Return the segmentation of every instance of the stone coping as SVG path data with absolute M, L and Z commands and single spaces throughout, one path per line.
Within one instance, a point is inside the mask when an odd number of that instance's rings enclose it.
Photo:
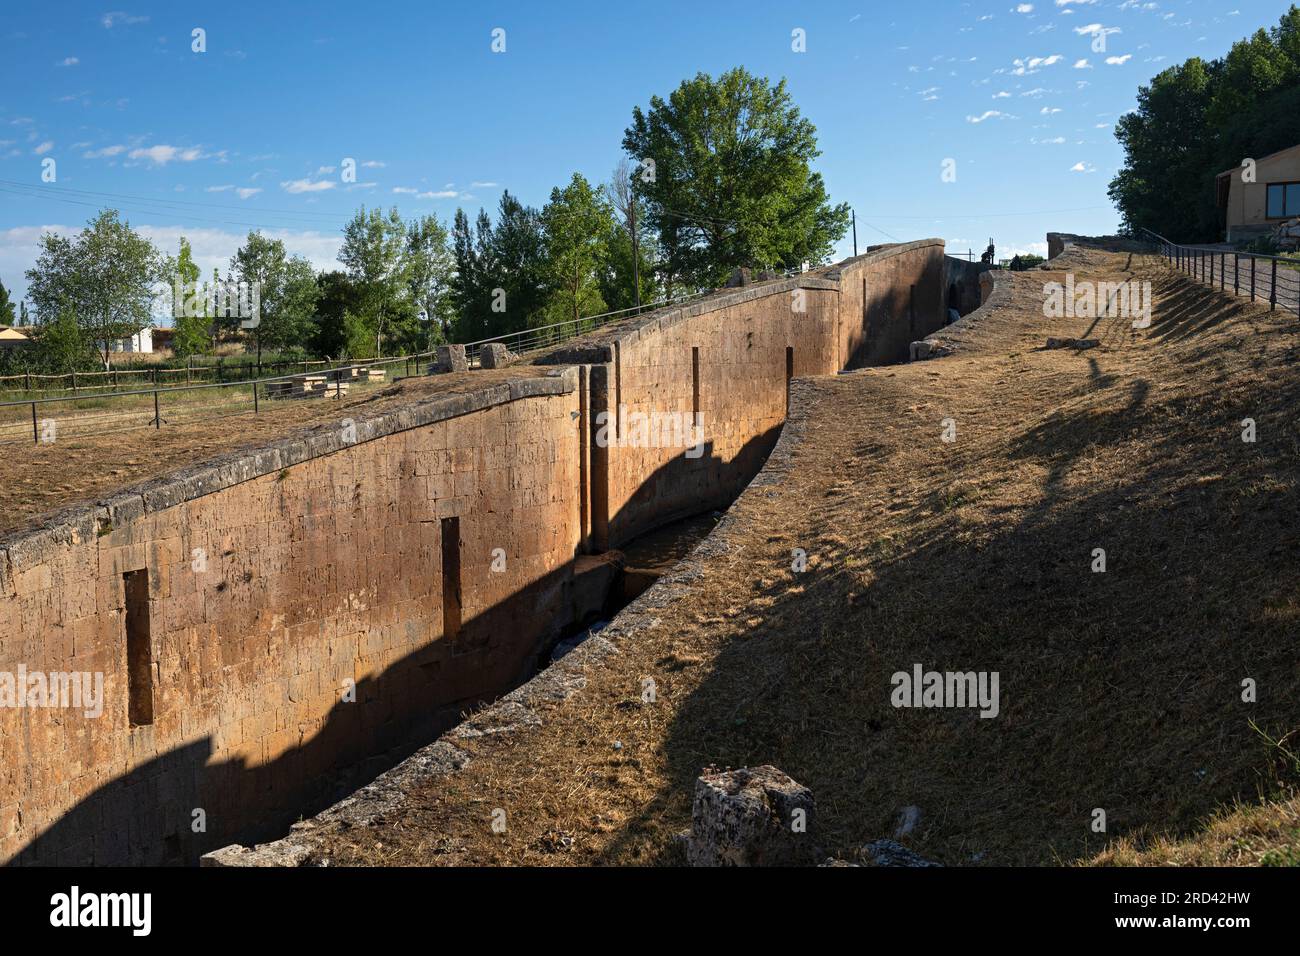
M 578 369 L 569 366 L 540 376 L 519 377 L 506 382 L 412 401 L 353 421 L 355 438 L 335 426 L 317 424 L 250 449 L 236 451 L 123 490 L 92 505 L 82 504 L 60 509 L 43 518 L 40 526 L 0 535 L 0 599 L 13 596 L 12 575 L 40 564 L 52 551 L 96 538 L 145 516 L 352 446 L 522 399 L 572 393 L 578 386 Z
M 745 287 L 724 289 L 684 306 L 667 306 L 649 313 L 613 323 L 586 335 L 580 341 L 559 346 L 534 360 L 534 364 L 546 365 L 571 363 L 586 364 L 605 364 L 613 361 L 614 345 L 631 346 L 645 334 L 656 333 L 696 316 L 800 288 L 839 291 L 843 273 L 927 247 L 944 246 L 943 239 L 932 238 L 885 246 L 832 265 L 817 267 L 799 275 L 783 279 L 761 281 Z

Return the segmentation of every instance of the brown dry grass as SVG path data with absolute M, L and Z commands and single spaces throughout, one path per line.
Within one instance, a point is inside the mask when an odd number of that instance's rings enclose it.
M 1134 332 L 1126 320 L 1044 320 L 1042 284 L 1062 273 L 1012 274 L 1012 302 L 983 320 L 967 351 L 941 361 L 884 368 L 817 382 L 804 438 L 783 483 L 738 501 L 728 545 L 653 625 L 588 676 L 587 690 L 545 714 L 543 728 L 465 742 L 476 761 L 419 792 L 401 814 L 366 830 L 331 834 L 326 845 L 334 864 L 645 864 L 677 861 L 674 835 L 688 826 L 692 783 L 704 766 L 777 765 L 815 791 L 821 844 L 833 855 L 890 834 L 899 807 L 918 804 L 924 815 L 910 845 L 947 864 L 1047 864 L 1086 860 L 1124 838 L 1140 849 L 1159 836 L 1178 843 L 1196 834 L 1214 809 L 1295 783 L 1270 771 L 1272 757 L 1250 720 L 1276 739 L 1300 724 L 1300 604 L 1296 320 L 1186 284 L 1156 259 L 1078 250 L 1057 261 L 1081 278 L 1151 279 L 1158 299 L 1154 327 Z M 916 663 L 938 670 L 1000 671 L 1002 715 L 983 721 L 973 711 L 897 710 L 889 706 L 890 675 Z M 1102 337 L 1104 347 L 1088 352 L 1039 350 L 1047 335 Z M 789 569 L 794 546 L 812 555 L 812 571 L 796 577 Z M 1239 423 L 1247 416 L 1258 421 L 1259 442 L 1242 443 Z M 1088 828 L 1095 807 L 1108 811 L 1109 836 Z M 1258 680 L 1259 703 L 1240 701 L 1244 677 Z M 657 681 L 657 703 L 639 703 L 643 677 Z M 1108 573 L 1089 571 L 1095 547 L 1108 551 Z M 958 442 L 940 442 L 940 421 L 956 419 Z M 491 833 L 491 812 L 506 809 L 508 831 Z
M 337 423 L 342 418 L 360 419 L 414 401 L 473 390 L 515 378 L 545 374 L 547 369 L 517 368 L 409 378 L 339 400 L 261 401 L 260 414 L 254 415 L 250 395 L 245 406 L 221 404 L 204 409 L 189 402 L 182 408 L 169 406 L 164 392 L 163 427 L 155 430 L 152 423 L 152 406 L 133 421 L 119 421 L 104 427 L 102 434 L 79 435 L 61 427 L 58 442 L 35 445 L 28 431 L 24 441 L 1 447 L 0 481 L 5 502 L 0 514 L 0 534 L 36 525 L 49 512 L 83 502 L 91 503 L 119 490 L 243 448 L 254 448 L 282 437 Z M 215 404 L 228 390 L 214 389 L 202 394 L 212 395 Z

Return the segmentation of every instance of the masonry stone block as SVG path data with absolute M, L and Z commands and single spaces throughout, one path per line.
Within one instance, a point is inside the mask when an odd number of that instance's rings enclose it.
M 517 357 L 502 343 L 490 343 L 482 347 L 479 358 L 481 368 L 488 369 L 498 369 L 504 367 Z
M 435 361 L 430 365 L 429 374 L 439 374 L 453 372 L 462 372 L 468 370 L 468 363 L 465 346 L 453 344 L 437 346 Z
M 815 863 L 816 853 L 812 836 L 816 804 L 810 791 L 773 766 L 761 766 L 730 771 L 708 772 L 697 779 L 692 810 L 692 826 L 687 848 L 687 859 L 691 866 L 799 866 Z

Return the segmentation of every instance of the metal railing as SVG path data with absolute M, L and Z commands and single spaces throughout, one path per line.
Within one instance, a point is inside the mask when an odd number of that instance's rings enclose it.
M 1151 230 L 1143 228 L 1142 233 L 1157 246 L 1158 252 L 1180 271 L 1197 281 L 1234 294 L 1268 302 L 1271 310 L 1279 309 L 1300 315 L 1300 259 L 1219 249 L 1210 247 L 1176 244 Z
M 41 444 L 43 431 L 39 407 L 75 402 L 106 402 L 152 396 L 152 412 L 146 402 L 144 411 L 85 416 L 91 422 L 114 426 L 113 431 L 126 427 L 123 423 L 160 429 L 165 420 L 163 416 L 164 402 L 168 397 L 214 389 L 251 389 L 252 412 L 259 415 L 263 401 L 271 395 L 268 386 L 278 383 L 301 381 L 309 375 L 337 381 L 347 369 L 385 368 L 405 363 L 406 374 L 419 374 L 422 361 L 426 367 L 433 362 L 437 352 L 429 351 L 412 355 L 344 362 L 309 372 L 225 382 L 214 382 L 170 386 L 156 385 L 152 388 L 102 391 L 95 395 L 79 394 L 0 401 L 0 445 L 15 443 L 5 439 L 6 433 L 15 433 L 27 426 L 18 419 L 3 420 L 7 410 L 30 407 L 31 436 L 34 443 Z M 553 346 L 629 316 L 696 301 L 718 290 L 707 290 L 667 298 L 639 306 L 569 320 L 467 343 L 465 347 L 470 366 L 477 366 L 483 346 L 500 342 L 517 355 L 527 355 Z M 800 268 L 776 274 L 776 278 L 786 278 L 803 273 Z M 216 402 L 199 408 L 217 408 Z M 98 436 L 108 432 L 93 432 Z
M 324 377 L 328 381 L 342 381 L 345 373 L 352 369 L 385 368 L 404 363 L 408 374 L 419 372 L 421 359 L 428 365 L 434 353 L 424 352 L 413 355 L 381 358 L 341 363 L 309 372 L 229 382 L 208 383 L 103 392 L 96 395 L 82 394 L 24 399 L 0 402 L 0 416 L 8 409 L 30 407 L 31 432 L 34 443 L 41 444 L 43 431 L 38 409 L 42 406 L 61 405 L 72 402 L 109 402 L 131 398 L 152 397 L 152 414 L 144 412 L 86 416 L 98 424 L 130 422 L 160 429 L 164 421 L 162 410 L 165 397 L 216 389 L 251 389 L 252 412 L 260 414 L 262 401 L 269 397 L 268 386 L 277 383 L 302 382 L 308 375 Z M 14 428 L 16 421 L 0 421 L 0 444 L 11 443 L 3 441 L 3 435 Z
M 465 344 L 467 358 L 471 367 L 476 365 L 483 346 L 496 343 L 504 344 L 515 355 L 525 355 L 548 348 L 625 318 L 650 312 L 660 308 L 685 304 L 713 294 L 719 290 L 706 290 L 658 300 L 639 306 L 571 319 L 549 325 L 522 330 Z M 802 269 L 797 268 L 773 274 L 776 278 L 787 278 L 804 273 Z

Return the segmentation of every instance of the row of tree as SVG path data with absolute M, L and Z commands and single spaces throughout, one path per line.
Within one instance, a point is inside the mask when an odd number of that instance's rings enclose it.
M 419 351 L 445 340 L 468 342 L 622 309 L 675 294 L 719 286 L 736 266 L 783 268 L 825 261 L 848 227 L 848 207 L 832 205 L 811 163 L 817 155 L 815 128 L 795 107 L 785 86 L 736 69 L 715 78 L 702 74 L 682 83 L 667 100 L 652 96 L 647 112 L 637 107 L 622 140 L 625 156 L 607 185 L 595 185 L 577 172 L 537 210 L 505 191 L 493 218 L 481 209 L 474 221 L 459 208 L 449 229 L 433 215 L 403 221 L 397 209 L 362 208 L 344 228 L 338 269 L 317 274 L 309 263 L 259 231 L 252 231 L 213 286 L 258 288 L 260 295 L 258 322 L 199 297 L 174 315 L 173 349 L 181 357 L 209 352 L 223 340 L 242 338 L 252 352 L 358 358 Z M 175 258 L 159 251 L 111 210 L 103 210 L 75 238 L 46 234 L 37 263 L 27 272 L 38 349 L 50 365 L 74 364 L 95 350 L 104 367 L 112 361 L 112 344 L 151 324 L 154 288 L 160 283 L 189 290 L 202 283 L 190 246 L 183 238 Z
M 1221 225 L 1214 187 L 1216 174 L 1300 143 L 1300 10 L 1293 4 L 1277 26 L 1235 43 L 1226 56 L 1210 61 L 1195 57 L 1164 71 L 1139 90 L 1137 109 L 1119 119 L 1115 132 L 1125 152 L 1125 164 L 1110 184 L 1109 193 L 1121 213 L 1124 227 L 1131 232 L 1146 227 L 1177 241 L 1214 241 L 1220 238 Z

